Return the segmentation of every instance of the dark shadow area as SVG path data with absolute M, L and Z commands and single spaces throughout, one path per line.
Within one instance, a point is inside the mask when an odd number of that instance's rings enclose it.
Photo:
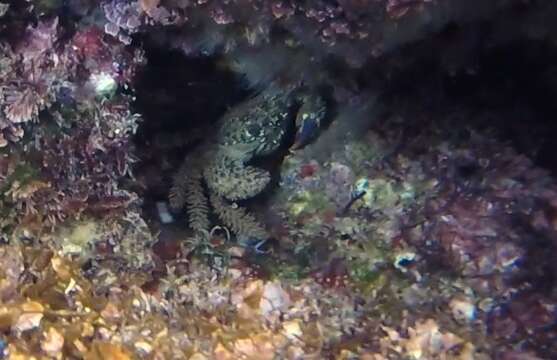
M 557 111 L 557 49 L 549 40 L 520 38 L 497 41 L 491 33 L 491 24 L 475 23 L 462 27 L 450 25 L 434 36 L 404 47 L 388 56 L 369 63 L 360 73 L 358 79 L 362 88 L 371 87 L 380 82 L 384 92 L 383 100 L 389 113 L 406 114 L 403 126 L 410 135 L 423 127 L 424 118 L 444 118 L 444 126 L 457 136 L 462 136 L 462 129 L 473 129 L 490 133 L 498 139 L 508 143 L 519 152 L 529 157 L 539 166 L 557 174 L 557 158 L 554 154 L 557 143 L 557 123 L 554 118 Z
M 165 51 L 155 48 L 147 48 L 148 65 L 138 77 L 136 86 L 137 90 L 136 110 L 142 114 L 144 119 L 135 138 L 139 160 L 136 171 L 144 186 L 146 200 L 158 201 L 166 199 L 170 185 L 170 177 L 189 150 L 199 144 L 202 139 L 214 130 L 214 124 L 227 109 L 247 96 L 247 92 L 240 88 L 234 75 L 218 68 L 218 58 L 188 58 L 176 51 Z

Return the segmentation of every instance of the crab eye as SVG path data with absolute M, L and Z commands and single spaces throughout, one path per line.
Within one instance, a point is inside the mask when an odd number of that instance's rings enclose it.
M 260 135 L 261 129 L 258 125 L 252 124 L 247 127 L 247 134 L 252 137 L 254 137 Z

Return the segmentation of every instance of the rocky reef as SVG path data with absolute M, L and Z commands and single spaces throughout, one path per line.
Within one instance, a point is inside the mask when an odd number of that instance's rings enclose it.
M 556 144 L 557 46 L 557 7 L 552 1 L 378 0 L 297 1 L 217 0 L 0 0 L 0 358 L 15 359 L 497 359 L 552 359 L 557 357 L 557 268 L 553 260 L 557 247 L 557 163 L 554 154 Z

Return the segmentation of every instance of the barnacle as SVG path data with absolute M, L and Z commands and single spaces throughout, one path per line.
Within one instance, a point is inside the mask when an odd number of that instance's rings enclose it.
M 310 98 L 306 96 L 300 97 L 298 86 L 280 87 L 273 85 L 256 96 L 232 109 L 222 117 L 216 135 L 185 159 L 174 177 L 169 197 L 171 206 L 177 210 L 186 205 L 189 219 L 189 225 L 198 235 L 209 234 L 208 203 L 223 222 L 240 240 L 261 239 L 267 238 L 266 231 L 251 214 L 237 205 L 236 201 L 252 198 L 263 191 L 270 181 L 270 175 L 267 171 L 247 164 L 255 157 L 273 153 L 279 148 L 290 125 L 294 123 L 293 109 L 299 102 Z M 320 101 L 313 101 L 315 114 L 322 117 L 324 103 Z M 209 194 L 208 200 L 201 183 L 205 181 Z M 310 110 L 308 106 L 304 106 L 305 112 Z

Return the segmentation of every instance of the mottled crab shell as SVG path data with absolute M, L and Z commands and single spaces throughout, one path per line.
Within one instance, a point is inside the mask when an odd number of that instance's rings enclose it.
M 222 124 L 218 134 L 217 144 L 221 145 L 231 158 L 242 160 L 257 156 L 267 155 L 277 150 L 288 128 L 291 111 L 295 100 L 292 96 L 292 90 L 277 90 L 273 88 L 262 93 L 231 110 L 221 120 Z

